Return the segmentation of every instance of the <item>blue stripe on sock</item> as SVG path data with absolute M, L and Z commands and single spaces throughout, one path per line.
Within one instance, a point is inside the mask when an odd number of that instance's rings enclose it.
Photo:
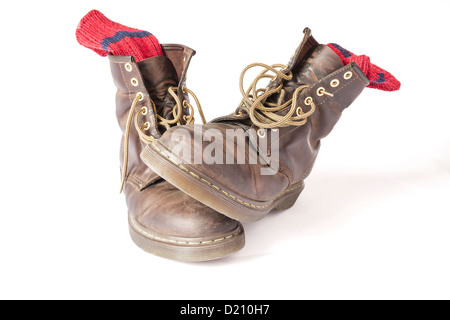
M 330 44 L 332 45 L 342 53 L 345 58 L 351 57 L 352 55 L 351 53 L 342 47 L 337 44 L 333 43 Z
M 108 51 L 108 47 L 112 44 L 116 43 L 122 40 L 127 37 L 134 38 L 143 38 L 147 36 L 152 35 L 150 32 L 144 31 L 118 31 L 116 34 L 110 37 L 104 38 L 101 42 L 102 49 Z
M 373 81 L 375 83 L 382 83 L 386 81 L 385 76 L 385 74 L 383 73 L 377 73 L 379 77 L 377 80 Z

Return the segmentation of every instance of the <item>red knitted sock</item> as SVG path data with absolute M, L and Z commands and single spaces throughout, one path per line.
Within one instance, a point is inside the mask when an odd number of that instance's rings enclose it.
M 76 38 L 80 44 L 94 51 L 100 55 L 105 56 L 109 53 L 117 55 L 133 56 L 137 62 L 155 56 L 163 55 L 161 47 L 155 36 L 148 32 L 128 27 L 112 21 L 107 18 L 100 12 L 96 10 L 92 10 L 81 19 L 76 31 Z
M 394 91 L 399 90 L 401 83 L 391 74 L 385 70 L 370 62 L 370 58 L 365 55 L 356 55 L 340 46 L 333 43 L 327 44 L 341 59 L 345 65 L 353 61 L 357 64 L 364 74 L 368 77 L 370 81 L 369 88 L 373 88 L 385 91 Z

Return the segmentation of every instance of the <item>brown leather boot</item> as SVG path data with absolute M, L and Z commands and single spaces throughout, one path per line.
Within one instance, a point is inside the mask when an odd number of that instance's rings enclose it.
M 181 45 L 162 45 L 164 55 L 150 58 L 136 63 L 132 56 L 109 56 L 113 79 L 118 89 L 116 97 L 116 111 L 119 124 L 123 134 L 120 153 L 122 176 L 122 187 L 127 201 L 131 237 L 136 244 L 146 251 L 170 259 L 188 261 L 210 260 L 226 256 L 242 248 L 245 242 L 243 228 L 240 223 L 220 214 L 192 198 L 162 179 L 142 162 L 140 154 L 145 144 L 160 137 L 162 131 L 173 125 L 193 123 L 192 110 L 186 93 L 190 91 L 185 88 L 186 73 L 191 57 L 196 53 L 191 49 Z
M 146 146 L 141 156 L 145 163 L 167 180 L 197 200 L 228 216 L 241 221 L 255 221 L 260 219 L 273 209 L 286 209 L 292 206 L 304 188 L 304 181 L 311 171 L 320 146 L 320 140 L 329 134 L 340 117 L 343 110 L 349 106 L 370 82 L 354 62 L 344 66 L 342 60 L 327 45 L 321 45 L 312 37 L 309 29 L 305 29 L 305 37 L 295 52 L 287 66 L 277 65 L 270 66 L 259 64 L 250 65 L 244 71 L 253 66 L 262 66 L 264 69 L 255 80 L 247 91 L 243 90 L 241 74 L 241 88 L 244 98 L 240 106 L 234 114 L 216 119 L 200 128 L 195 126 L 184 126 L 190 133 L 191 139 L 180 140 L 174 137 L 178 134 L 175 128 L 168 130 L 161 139 Z M 211 143 L 211 139 L 204 135 L 220 132 L 224 140 L 221 150 L 214 150 L 223 152 L 223 164 L 199 162 L 194 155 L 203 153 Z M 257 89 L 256 82 L 267 77 L 271 81 L 266 89 Z M 175 150 L 192 150 L 190 158 L 178 154 Z M 238 163 L 238 154 L 245 155 L 245 163 Z M 227 130 L 237 132 L 236 138 L 227 136 Z M 258 158 L 257 163 L 251 164 L 251 159 L 255 159 L 255 153 Z M 199 138 L 194 134 L 197 130 L 204 136 Z M 232 163 L 228 161 L 231 153 Z

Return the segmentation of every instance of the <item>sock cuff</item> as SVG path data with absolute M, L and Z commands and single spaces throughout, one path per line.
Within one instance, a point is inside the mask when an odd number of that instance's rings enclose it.
M 326 45 L 333 50 L 341 59 L 344 62 L 345 59 L 350 57 L 354 55 L 353 53 L 349 51 L 337 44 L 333 43 L 330 43 Z
M 363 55 L 356 55 L 350 51 L 337 44 L 333 43 L 329 43 L 327 46 L 333 50 L 341 59 L 345 66 L 346 65 L 351 62 L 355 62 L 364 74 L 369 78 L 370 82 L 368 87 L 385 91 L 395 91 L 400 89 L 401 84 L 392 74 L 385 70 L 372 63 L 369 56 Z
M 92 50 L 102 56 L 106 56 L 109 52 L 115 55 L 126 55 L 133 56 L 137 62 L 154 56 L 163 55 L 162 49 L 156 37 L 147 31 L 131 28 L 115 22 L 109 19 L 97 10 L 92 10 L 83 17 L 77 26 L 76 37 L 80 44 Z
M 77 30 L 88 35 L 91 34 L 96 34 L 100 35 L 104 38 L 114 36 L 117 31 L 130 32 L 136 32 L 143 31 L 138 29 L 132 28 L 126 26 L 115 22 L 109 19 L 97 10 L 92 10 L 83 17 L 79 23 Z

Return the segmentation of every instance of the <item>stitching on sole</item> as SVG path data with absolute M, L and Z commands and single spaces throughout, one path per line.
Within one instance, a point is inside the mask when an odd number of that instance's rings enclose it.
M 137 225 L 133 218 L 129 219 L 129 220 L 132 225 L 135 229 L 135 231 L 140 233 L 143 235 L 147 236 L 148 238 L 160 241 L 179 244 L 195 245 L 208 244 L 230 239 L 237 236 L 237 235 L 241 233 L 241 227 L 238 227 L 238 230 L 234 233 L 226 237 L 223 237 L 218 239 L 203 241 L 195 242 L 183 241 L 179 241 L 171 239 L 166 239 L 152 234 L 147 232 Z
M 305 184 L 302 183 L 301 185 L 285 190 L 271 200 L 267 204 L 263 205 L 257 205 L 251 204 L 233 196 L 227 192 L 219 188 L 219 187 L 204 179 L 199 177 L 198 175 L 188 169 L 184 166 L 175 162 L 171 157 L 160 149 L 154 144 L 151 145 L 156 149 L 157 153 L 158 152 L 172 163 L 178 166 L 182 170 L 188 173 L 193 177 L 202 182 L 208 186 L 213 188 L 219 191 L 224 194 L 228 197 L 236 201 L 249 207 L 256 208 L 265 208 L 272 204 L 276 200 L 284 194 L 291 191 L 301 187 Z

